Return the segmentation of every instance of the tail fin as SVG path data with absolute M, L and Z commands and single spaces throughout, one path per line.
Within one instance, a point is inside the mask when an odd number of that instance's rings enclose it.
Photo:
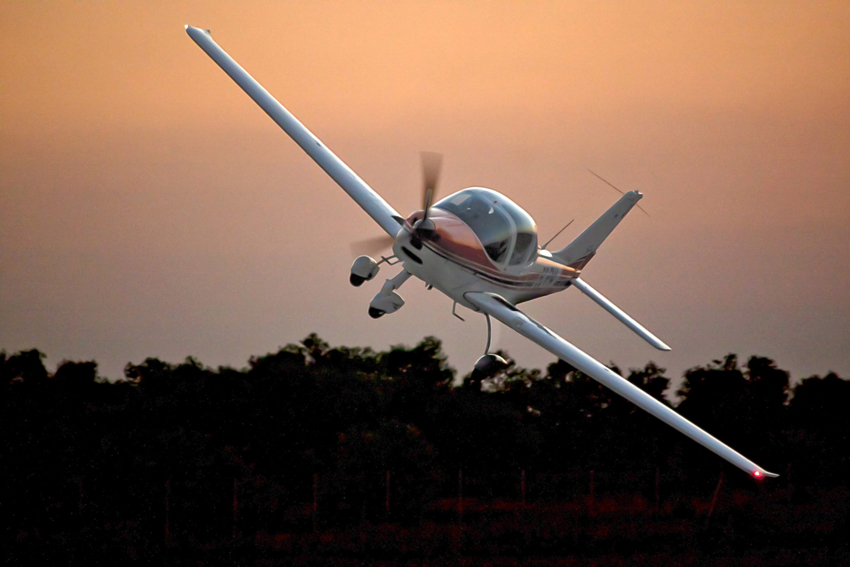
M 644 196 L 638 191 L 629 191 L 566 247 L 552 254 L 557 261 L 577 269 L 582 269 L 595 254 L 598 248 L 625 216 L 637 203 Z

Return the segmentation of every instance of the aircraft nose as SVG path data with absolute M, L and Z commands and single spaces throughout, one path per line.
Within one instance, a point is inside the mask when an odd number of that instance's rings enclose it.
M 433 219 L 429 219 L 421 220 L 415 223 L 414 230 L 419 237 L 425 239 L 431 239 L 437 234 L 437 226 Z

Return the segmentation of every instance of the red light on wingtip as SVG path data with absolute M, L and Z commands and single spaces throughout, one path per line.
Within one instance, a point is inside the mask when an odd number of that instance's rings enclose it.
M 757 470 L 753 472 L 753 476 L 756 478 L 760 478 L 762 477 L 762 473 L 759 471 Z

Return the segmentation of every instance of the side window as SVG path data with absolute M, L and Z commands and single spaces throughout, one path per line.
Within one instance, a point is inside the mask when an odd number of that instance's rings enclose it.
M 516 241 L 509 263 L 511 265 L 517 265 L 523 263 L 527 256 L 534 239 L 534 235 L 526 232 L 521 232 L 516 235 Z

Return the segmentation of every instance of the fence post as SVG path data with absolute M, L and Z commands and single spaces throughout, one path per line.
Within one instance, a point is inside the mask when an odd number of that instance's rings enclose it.
M 793 492 L 794 492 L 792 483 L 791 478 L 791 463 L 788 463 L 787 468 L 786 479 L 788 490 L 787 489 L 788 495 L 788 502 L 790 503 L 792 500 Z
M 655 478 L 655 512 L 658 513 L 660 508 L 660 467 L 656 465 Z
M 525 507 L 526 503 L 526 474 L 525 469 L 522 469 L 521 474 L 521 498 L 522 506 Z
M 317 524 L 318 502 L 318 474 L 314 472 L 313 479 L 313 500 L 312 515 L 313 531 L 316 532 L 317 530 Z
M 167 548 L 170 544 L 170 528 L 169 521 L 170 523 L 169 513 L 170 509 L 169 505 L 170 491 L 170 478 L 166 480 L 165 487 L 166 491 L 165 500 L 165 514 L 164 537 L 165 545 Z
M 459 469 L 458 476 L 458 518 L 462 523 L 463 509 L 463 476 L 462 469 Z
M 723 480 L 723 471 L 721 471 L 717 485 L 713 495 L 709 511 L 706 519 L 706 523 L 709 520 L 714 510 L 715 506 L 721 487 Z
M 388 469 L 386 472 L 386 493 L 385 504 L 386 518 L 389 522 L 390 512 L 390 483 L 391 473 Z
M 232 514 L 232 540 L 235 542 L 237 538 L 237 529 L 238 507 L 238 490 L 237 479 L 235 476 L 233 479 L 233 491 Z

